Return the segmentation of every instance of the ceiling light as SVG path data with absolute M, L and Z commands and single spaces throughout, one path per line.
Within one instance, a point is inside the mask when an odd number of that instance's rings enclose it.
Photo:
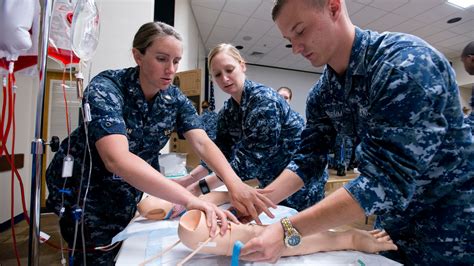
M 462 8 L 467 8 L 473 5 L 474 5 L 474 0 L 448 0 L 448 4 L 449 3 Z

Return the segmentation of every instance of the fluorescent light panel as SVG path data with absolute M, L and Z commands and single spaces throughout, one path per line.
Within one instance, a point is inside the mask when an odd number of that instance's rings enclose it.
M 474 0 L 448 0 L 448 3 L 450 3 L 459 7 L 463 8 L 467 8 L 473 5 L 474 5 Z

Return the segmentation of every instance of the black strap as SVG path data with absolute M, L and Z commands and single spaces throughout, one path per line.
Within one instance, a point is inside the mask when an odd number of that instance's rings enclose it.
M 198 183 L 201 191 L 203 195 L 209 193 L 210 191 L 210 189 L 205 179 L 201 179 Z

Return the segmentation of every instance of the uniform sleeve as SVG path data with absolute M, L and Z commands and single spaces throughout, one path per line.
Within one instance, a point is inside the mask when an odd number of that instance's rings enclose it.
M 319 84 L 310 91 L 306 105 L 306 112 L 307 118 L 306 125 L 301 135 L 301 141 L 299 146 L 287 168 L 295 173 L 307 184 L 314 178 L 319 178 L 324 175 L 327 163 L 327 159 L 329 148 L 332 147 L 335 139 L 335 131 L 329 118 L 321 108 L 320 99 L 319 94 L 324 83 L 324 78 L 317 83 Z
M 93 144 L 102 137 L 113 134 L 119 134 L 126 135 L 126 126 L 123 117 L 123 107 L 124 103 L 122 94 L 119 88 L 119 84 L 111 78 L 99 75 L 92 80 L 84 94 L 84 101 L 88 102 L 90 106 L 92 121 L 88 124 L 89 138 L 92 144 Z
M 205 129 L 194 107 L 189 99 L 182 93 L 178 93 L 176 97 L 178 98 L 177 101 L 178 108 L 177 115 L 177 132 L 181 137 L 186 132 L 193 129 Z
M 382 63 L 372 75 L 370 117 L 366 136 L 363 136 L 358 153 L 360 161 L 359 170 L 362 174 L 356 179 L 348 183 L 345 187 L 359 203 L 367 214 L 383 214 L 395 208 L 402 210 L 408 206 L 415 191 L 417 182 L 429 182 L 429 180 L 419 180 L 420 176 L 425 172 L 441 145 L 448 127 L 448 122 L 445 116 L 449 91 L 450 77 L 447 73 L 451 72 L 441 58 L 427 47 L 414 50 L 398 52 L 398 58 Z

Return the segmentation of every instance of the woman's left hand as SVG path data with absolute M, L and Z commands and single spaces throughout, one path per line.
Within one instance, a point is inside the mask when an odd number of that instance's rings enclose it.
M 235 208 L 244 216 L 249 216 L 259 224 L 261 224 L 261 222 L 258 217 L 258 216 L 262 211 L 266 213 L 270 218 L 274 218 L 274 215 L 270 212 L 269 207 L 276 208 L 277 206 L 268 198 L 263 194 L 271 192 L 271 191 L 263 189 L 257 189 L 253 188 L 242 182 L 238 183 L 234 183 L 230 189 L 228 185 L 228 187 L 231 203 L 231 205 Z
M 224 235 L 228 228 L 228 219 L 235 223 L 239 223 L 238 219 L 229 211 L 220 209 L 216 205 L 202 200 L 196 197 L 192 198 L 185 207 L 189 210 L 192 209 L 196 209 L 204 211 L 206 215 L 207 224 L 210 229 L 210 237 L 216 237 L 216 231 L 220 225 L 220 234 Z

